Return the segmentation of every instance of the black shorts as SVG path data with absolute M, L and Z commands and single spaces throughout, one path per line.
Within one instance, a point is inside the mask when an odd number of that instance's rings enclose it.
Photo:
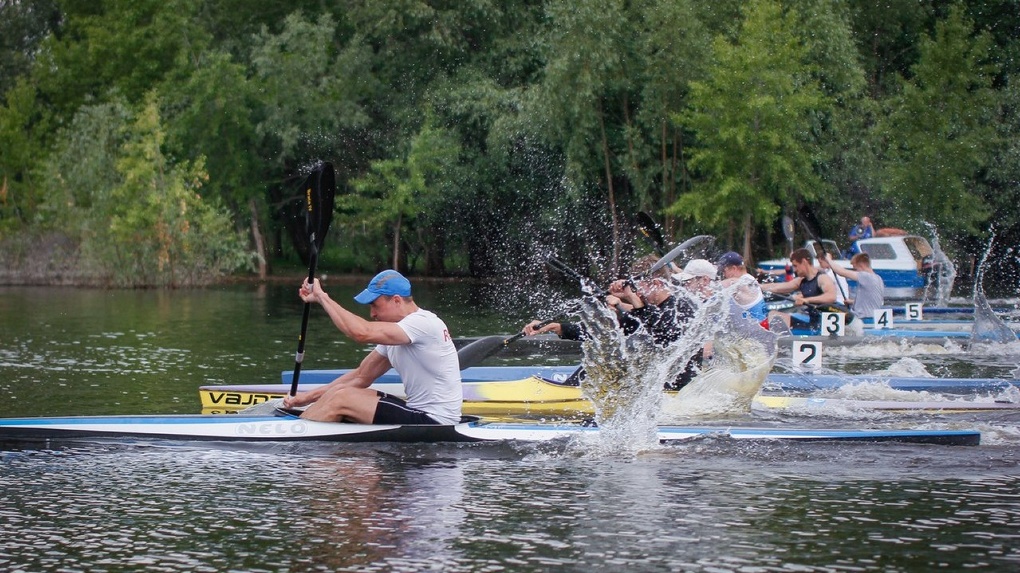
M 806 313 L 790 313 L 790 322 L 791 328 L 803 328 L 816 329 L 820 328 L 821 320 L 821 314 L 816 311 L 809 311 Z
M 373 419 L 373 424 L 419 424 L 438 425 L 441 424 L 425 412 L 408 407 L 405 400 L 377 391 L 380 397 Z

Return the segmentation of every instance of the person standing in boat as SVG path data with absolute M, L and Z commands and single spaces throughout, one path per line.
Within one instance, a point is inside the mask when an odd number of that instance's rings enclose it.
M 353 298 L 357 303 L 370 305 L 371 322 L 347 310 L 323 291 L 317 278 L 311 285 L 306 279 L 298 292 L 304 303 L 319 303 L 335 324 L 346 336 L 359 343 L 375 343 L 375 347 L 356 368 L 323 387 L 284 398 L 284 407 L 308 406 L 301 418 L 319 421 L 347 421 L 365 424 L 454 424 L 460 422 L 463 396 L 458 355 L 448 328 L 438 316 L 417 306 L 412 297 L 410 282 L 396 270 L 386 270 L 376 275 L 364 290 Z M 397 371 L 405 388 L 406 400 L 370 389 L 371 384 L 391 368 Z
M 874 312 L 884 306 L 884 281 L 872 268 L 869 254 L 859 252 L 850 259 L 852 270 L 848 270 L 838 264 L 834 264 L 830 254 L 820 261 L 824 267 L 829 268 L 838 275 L 857 282 L 858 286 L 855 298 L 851 302 L 851 310 L 857 318 L 861 319 L 874 316 Z M 854 335 L 863 335 L 863 326 L 861 320 L 853 320 L 848 326 L 848 333 Z
M 861 219 L 859 224 L 855 226 L 849 231 L 848 236 L 851 242 L 861 239 L 865 239 L 873 237 L 875 234 L 875 230 L 869 216 L 863 216 Z
M 776 283 L 767 283 L 762 285 L 761 290 L 778 294 L 795 293 L 792 298 L 795 305 L 834 305 L 836 301 L 836 286 L 832 279 L 813 264 L 813 259 L 809 250 L 801 248 L 791 252 L 790 259 L 795 275 L 791 281 Z M 791 326 L 815 328 L 820 325 L 820 313 L 815 309 L 810 309 L 806 321 L 804 317 L 778 311 L 770 311 L 769 319 L 775 316 L 780 317 L 787 326 Z
M 822 264 L 824 258 L 828 253 L 825 249 L 823 243 L 816 241 L 811 244 L 815 254 L 816 266 L 832 280 L 836 286 L 836 304 L 845 306 L 849 304 L 845 295 L 849 293 L 849 286 L 845 278 L 834 273 L 832 269 Z M 848 259 L 852 254 L 847 256 Z

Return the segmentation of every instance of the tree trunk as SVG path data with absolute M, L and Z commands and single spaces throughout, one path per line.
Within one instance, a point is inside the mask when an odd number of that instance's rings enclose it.
M 619 224 L 615 202 L 615 194 L 612 173 L 611 160 L 607 134 L 606 134 L 604 117 L 600 100 L 599 105 L 599 119 L 602 141 L 602 147 L 607 188 L 609 208 L 611 213 L 613 246 L 611 264 L 614 274 L 620 270 L 619 264 L 620 256 L 620 235 Z
M 752 227 L 751 211 L 746 211 L 744 216 L 743 227 L 743 242 L 742 255 L 745 261 L 750 261 L 751 253 L 751 238 L 753 230 Z
M 425 274 L 428 276 L 445 276 L 445 235 L 440 229 L 430 228 L 431 241 L 421 241 L 425 248 Z
M 399 262 L 400 258 L 401 229 L 402 221 L 402 215 L 398 215 L 394 228 L 392 268 L 396 270 L 400 268 Z
M 259 220 L 255 199 L 250 199 L 249 204 L 251 215 L 251 231 L 255 245 L 258 262 L 258 278 L 264 280 L 268 274 L 267 256 L 264 239 L 260 230 L 258 222 Z

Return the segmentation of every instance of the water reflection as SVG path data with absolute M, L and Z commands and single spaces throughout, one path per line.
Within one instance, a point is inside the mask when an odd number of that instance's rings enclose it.
M 1014 411 L 991 419 L 933 417 L 896 423 L 916 426 L 979 425 L 985 444 L 975 449 L 896 444 L 742 443 L 710 436 L 673 446 L 605 452 L 580 439 L 541 444 L 256 446 L 235 447 L 129 444 L 89 445 L 53 451 L 0 451 L 0 570 L 49 571 L 584 571 L 817 571 L 1016 570 L 1020 565 L 1020 453 L 1020 421 Z M 261 292 L 249 287 L 185 293 L 63 291 L 58 295 L 6 288 L 0 298 L 0 390 L 9 415 L 198 411 L 196 388 L 200 383 L 278 382 L 280 371 L 292 367 L 300 310 L 291 288 L 269 286 Z M 1012 344 L 911 350 L 896 346 L 827 348 L 828 366 L 839 371 L 871 372 L 886 369 L 938 376 L 1001 376 L 1015 368 L 1020 347 Z M 325 318 L 310 325 L 308 368 L 342 367 L 354 364 L 366 349 L 341 342 Z M 466 335 L 509 331 L 484 322 L 474 323 L 455 285 L 432 295 L 435 309 L 447 305 Z M 557 357 L 535 356 L 524 362 L 555 364 Z
M 301 452 L 289 447 L 259 451 L 144 447 L 90 446 L 55 452 L 5 453 L 0 461 L 0 532 L 3 536 L 0 567 L 38 571 L 153 568 L 166 571 L 281 570 L 390 571 L 401 570 L 479 571 L 484 570 L 735 570 L 748 567 L 832 571 L 843 568 L 867 571 L 910 570 L 919 563 L 956 569 L 980 563 L 1020 566 L 1015 534 L 1020 523 L 1017 460 L 1004 452 L 889 445 L 867 448 L 843 445 L 743 444 L 707 439 L 630 456 L 591 457 L 568 447 L 446 446 L 338 446 Z

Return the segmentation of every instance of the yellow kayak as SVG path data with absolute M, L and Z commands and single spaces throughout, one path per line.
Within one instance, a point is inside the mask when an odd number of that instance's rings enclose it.
M 530 376 L 519 380 L 467 382 L 463 384 L 463 414 L 481 416 L 518 415 L 556 415 L 560 416 L 589 415 L 594 411 L 591 402 L 582 398 L 580 387 L 565 385 L 534 376 Z M 234 413 L 270 400 L 284 397 L 289 390 L 289 384 L 267 384 L 266 385 L 204 386 L 199 389 L 203 413 Z M 403 386 L 399 383 L 376 383 L 371 388 L 397 396 L 404 396 Z M 299 392 L 311 390 L 320 384 L 299 385 Z

